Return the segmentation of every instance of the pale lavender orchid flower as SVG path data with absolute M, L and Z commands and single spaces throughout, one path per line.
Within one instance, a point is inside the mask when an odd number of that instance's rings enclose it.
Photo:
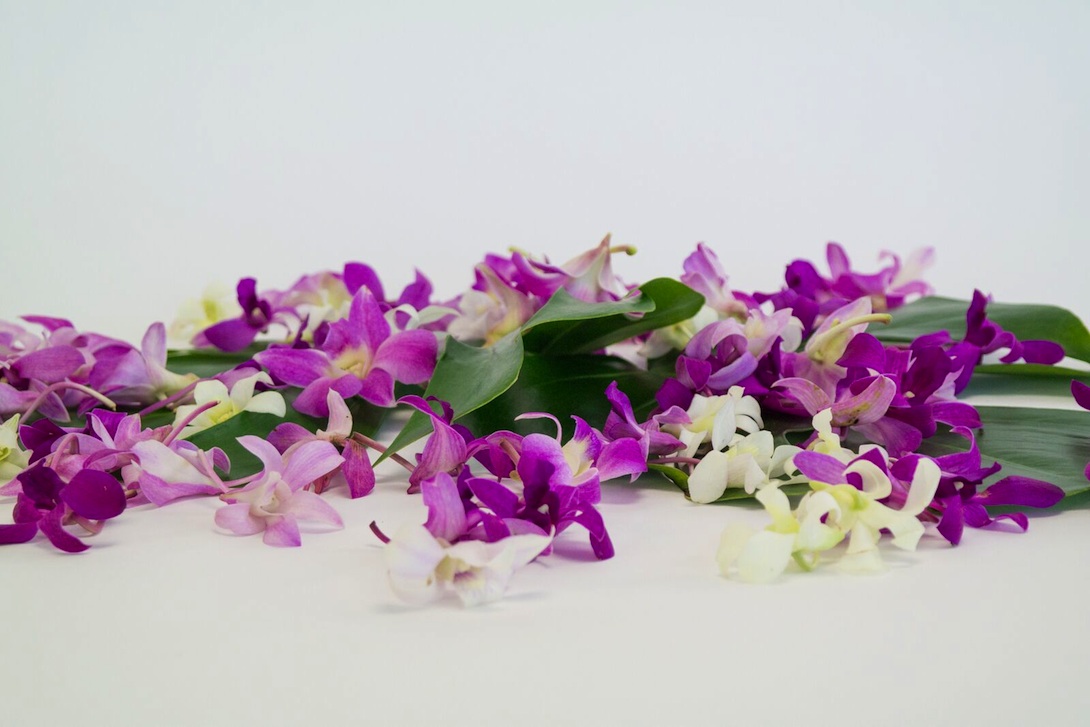
M 263 539 L 266 544 L 283 547 L 299 546 L 301 542 L 298 520 L 318 521 L 338 528 L 344 527 L 338 512 L 318 495 L 303 488 L 339 467 L 345 460 L 328 441 L 307 442 L 288 455 L 282 455 L 268 442 L 256 436 L 238 437 L 239 443 L 258 458 L 265 467 L 258 477 L 242 488 L 220 496 L 229 504 L 216 512 L 215 521 L 217 525 L 238 535 L 248 535 L 264 532 Z

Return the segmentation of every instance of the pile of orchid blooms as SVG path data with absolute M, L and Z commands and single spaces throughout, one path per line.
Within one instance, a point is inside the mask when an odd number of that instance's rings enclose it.
M 983 487 L 1000 465 L 984 463 L 973 436 L 981 424 L 975 407 L 956 399 L 985 355 L 1002 352 L 1002 361 L 1054 364 L 1065 356 L 1057 343 L 1021 340 L 986 318 L 987 297 L 975 293 L 960 341 L 941 330 L 900 347 L 883 344 L 867 328 L 890 320 L 890 311 L 930 291 L 920 277 L 930 252 L 902 261 L 892 256 L 876 274 L 854 273 L 841 247 L 829 244 L 827 275 L 805 260 L 788 266 L 783 289 L 766 295 L 733 291 L 715 254 L 702 243 L 684 262 L 681 282 L 705 298 L 697 315 L 607 348 L 644 368 L 653 360 L 674 360 L 674 376 L 665 377 L 650 413 L 640 417 L 616 382 L 603 391 L 610 413 L 599 423 L 577 418 L 567 442 L 553 413 L 527 412 L 524 417 L 553 419 L 557 434 L 467 430 L 447 403 L 423 396 L 448 339 L 488 347 L 517 331 L 560 289 L 585 303 L 610 303 L 639 294 L 612 273 L 613 248 L 609 240 L 561 266 L 523 254 L 490 255 L 476 267 L 473 287 L 451 300 L 436 300 L 425 276 L 389 298 L 376 272 L 363 263 L 304 277 L 285 291 L 262 290 L 248 277 L 229 293 L 214 288 L 183 309 L 170 331 L 198 348 L 254 354 L 207 379 L 171 370 L 164 324 L 151 325 L 138 348 L 106 336 L 78 331 L 68 320 L 27 316 L 22 325 L 0 321 L 0 494 L 15 499 L 10 523 L 0 525 L 0 545 L 27 542 L 42 536 L 63 552 L 87 550 L 84 539 L 127 510 L 197 496 L 220 498 L 214 524 L 236 535 L 260 534 L 269 546 L 299 546 L 301 520 L 340 528 L 341 516 L 322 494 L 338 486 L 357 499 L 376 487 L 372 456 L 387 448 L 354 428 L 352 404 L 381 408 L 404 406 L 431 419 L 432 431 L 414 462 L 389 451 L 408 471 L 409 492 L 421 494 L 428 520 L 384 533 L 377 524 L 392 587 L 405 601 L 424 602 L 449 585 L 467 605 L 499 598 L 514 570 L 551 552 L 554 540 L 572 525 L 586 530 L 594 556 L 609 559 L 615 552 L 600 510 L 601 482 L 657 470 L 677 483 L 694 503 L 710 503 L 742 490 L 762 503 L 772 522 L 762 530 L 728 524 L 717 554 L 722 573 L 748 581 L 771 581 L 794 563 L 803 570 L 833 561 L 850 570 L 881 569 L 880 541 L 912 551 L 927 527 L 957 545 L 966 526 L 978 528 L 1002 518 L 1026 529 L 1022 512 L 991 515 L 984 506 L 1050 507 L 1065 495 L 1059 486 L 1010 475 Z M 244 435 L 236 439 L 261 465 L 241 475 L 220 446 L 199 446 L 192 438 L 246 411 L 284 418 L 290 408 L 320 425 L 282 422 L 266 436 Z M 917 450 L 942 427 L 965 439 L 965 451 L 932 458 Z M 792 443 L 765 427 L 768 419 L 791 422 Z M 1090 388 L 1074 383 L 1075 399 L 1090 409 Z

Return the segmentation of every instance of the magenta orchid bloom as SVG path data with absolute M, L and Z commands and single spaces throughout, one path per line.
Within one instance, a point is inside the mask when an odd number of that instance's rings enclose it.
M 238 441 L 264 464 L 264 468 L 258 477 L 244 487 L 221 496 L 229 504 L 216 512 L 215 521 L 217 525 L 239 535 L 249 535 L 264 532 L 263 541 L 271 546 L 292 547 L 302 544 L 297 520 L 312 520 L 340 528 L 344 525 L 338 513 L 317 494 L 304 490 L 308 485 L 339 467 L 344 461 L 330 442 L 321 441 L 307 442 L 289 454 L 283 456 L 268 442 L 256 436 L 242 436 Z
M 283 347 L 270 348 L 254 357 L 278 380 L 289 385 L 304 388 L 293 405 L 300 412 L 319 417 L 329 416 L 327 397 L 331 388 L 345 399 L 358 395 L 370 402 L 385 407 L 394 405 L 394 381 L 412 384 L 422 383 L 430 378 L 436 363 L 438 347 L 435 335 L 429 331 L 415 330 L 392 333 L 390 327 L 371 291 L 364 286 L 353 297 L 348 318 L 331 324 L 319 348 L 302 349 Z

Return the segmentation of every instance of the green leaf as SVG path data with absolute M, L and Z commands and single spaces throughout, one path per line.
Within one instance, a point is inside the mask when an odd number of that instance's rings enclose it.
M 688 488 L 688 483 L 689 475 L 683 470 L 677 467 L 671 465 L 655 464 L 648 464 L 648 470 L 659 474 L 672 483 L 688 497 L 689 493 Z
M 530 419 L 516 422 L 515 417 L 528 412 L 548 412 L 559 419 L 567 434 L 574 428 L 571 415 L 580 416 L 596 427 L 601 427 L 611 408 L 604 392 L 612 381 L 617 381 L 619 388 L 629 396 L 637 417 L 645 416 L 655 404 L 654 396 L 664 380 L 662 376 L 639 369 L 630 363 L 616 357 L 590 354 L 575 356 L 547 356 L 526 352 L 518 380 L 498 398 L 461 420 L 477 435 L 507 428 L 525 434 L 533 432 L 555 433 L 555 426 L 547 419 Z
M 175 373 L 184 374 L 194 373 L 201 378 L 207 378 L 234 368 L 238 365 L 252 359 L 254 355 L 267 347 L 263 344 L 254 344 L 241 351 L 229 353 L 210 348 L 205 349 L 177 350 L 168 351 L 166 365 L 167 369 Z
M 1073 313 L 1065 309 L 1051 305 L 990 303 L 987 307 L 987 317 L 1020 339 L 1041 339 L 1053 341 L 1061 345 L 1069 356 L 1090 363 L 1090 332 L 1082 321 Z M 867 330 L 885 343 L 908 344 L 918 336 L 946 329 L 952 337 L 959 340 L 964 337 L 966 329 L 965 316 L 969 306 L 969 302 L 939 297 L 927 297 L 892 312 L 893 320 L 888 326 L 872 326 Z
M 425 391 L 425 396 L 434 396 L 451 404 L 456 419 L 463 417 L 498 397 L 516 381 L 523 363 L 523 342 L 519 331 L 514 331 L 487 348 L 470 346 L 448 337 L 444 352 L 437 363 L 434 373 Z M 421 412 L 414 411 L 404 428 L 397 435 L 379 461 L 430 432 L 432 428 L 431 419 Z
M 997 407 L 979 406 L 983 430 L 977 434 L 977 444 L 986 462 L 992 458 L 1002 464 L 1002 471 L 996 476 L 1020 475 L 1050 482 L 1064 489 L 1069 497 L 1090 491 L 1090 482 L 1085 479 L 1083 471 L 1090 458 L 1090 412 L 1016 407 Z M 946 431 L 924 441 L 920 452 L 935 456 L 969 450 L 968 440 Z M 1082 497 L 1065 504 L 1090 504 L 1086 497 Z
M 977 367 L 970 382 L 962 394 L 966 396 L 1003 395 L 1022 395 L 1053 396 L 1071 398 L 1070 383 L 1073 378 L 1090 384 L 1090 372 L 1063 367 L 1032 364 L 990 364 Z
M 640 286 L 641 296 L 611 303 L 587 303 L 574 299 L 564 291 L 558 291 L 542 309 L 523 326 L 527 350 L 545 354 L 571 355 L 592 352 L 628 338 L 689 319 L 699 311 L 704 301 L 703 296 L 677 281 L 659 277 Z M 630 315 L 641 311 L 645 314 L 635 319 Z

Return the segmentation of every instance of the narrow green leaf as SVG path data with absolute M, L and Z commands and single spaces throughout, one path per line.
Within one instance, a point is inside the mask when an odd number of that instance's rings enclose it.
M 662 376 L 644 371 L 621 359 L 609 356 L 589 354 L 574 356 L 547 356 L 526 352 L 518 381 L 493 401 L 460 420 L 478 435 L 507 428 L 524 434 L 534 432 L 555 433 L 555 426 L 548 419 L 529 419 L 516 422 L 515 417 L 528 412 L 547 412 L 557 417 L 568 434 L 573 430 L 572 415 L 580 416 L 594 426 L 601 427 L 611 408 L 604 392 L 612 381 L 617 381 L 619 388 L 629 396 L 637 417 L 645 416 L 654 405 L 654 395 L 664 380 Z
M 513 331 L 491 347 L 483 348 L 466 345 L 452 338 L 447 339 L 445 350 L 425 391 L 425 396 L 434 396 L 451 404 L 456 419 L 461 418 L 493 400 L 507 390 L 518 378 L 523 362 L 523 342 L 519 331 Z M 430 417 L 415 411 L 404 427 L 397 435 L 379 461 L 430 432 L 432 428 Z
M 1090 456 L 1090 412 L 1016 407 L 997 407 L 979 406 L 983 430 L 977 434 L 977 444 L 986 462 L 994 459 L 1002 465 L 1002 471 L 996 476 L 1020 475 L 1050 482 L 1064 489 L 1068 497 L 1090 491 L 1090 481 L 1086 480 L 1083 473 Z M 920 452 L 935 456 L 968 450 L 968 440 L 948 432 L 938 434 L 924 441 Z M 1084 496 L 1079 502 L 1090 504 Z
M 592 304 L 583 303 L 560 291 L 524 327 L 527 350 L 547 354 L 570 355 L 593 352 L 612 344 L 643 333 L 684 321 L 696 314 L 704 303 L 703 296 L 677 281 L 665 278 L 659 278 L 640 285 L 640 297 L 614 303 Z M 646 311 L 641 317 L 633 318 L 631 313 Z M 557 305 L 547 312 L 555 299 Z
M 689 475 L 685 471 L 671 465 L 649 464 L 648 470 L 659 474 L 672 483 L 688 497 L 689 493 L 688 488 L 688 483 Z
M 1073 312 L 1052 305 L 990 303 L 987 308 L 987 316 L 1020 339 L 1041 339 L 1054 341 L 1063 347 L 1068 356 L 1090 362 L 1090 332 L 1082 321 Z M 907 344 L 919 336 L 945 329 L 956 339 L 963 338 L 966 328 L 965 316 L 969 306 L 969 302 L 939 297 L 927 297 L 892 312 L 893 320 L 888 326 L 872 326 L 867 330 L 885 343 Z

